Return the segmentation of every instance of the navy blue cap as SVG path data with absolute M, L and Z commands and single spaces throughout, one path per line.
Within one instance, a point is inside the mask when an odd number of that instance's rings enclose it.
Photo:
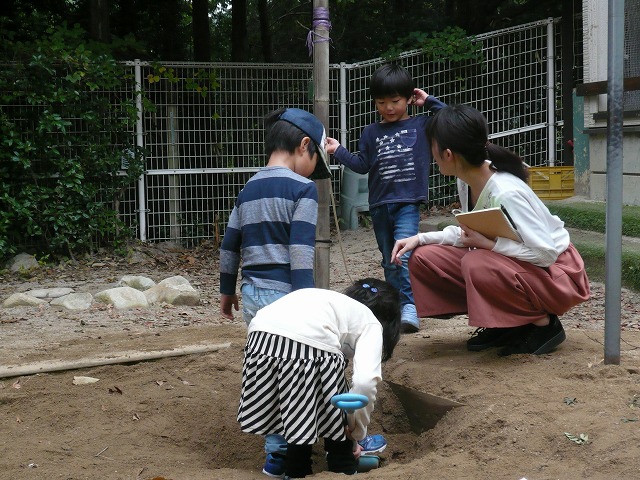
M 310 178 L 315 179 L 331 178 L 331 174 L 328 162 L 328 155 L 325 148 L 326 133 L 323 124 L 316 116 L 305 110 L 294 108 L 286 108 L 279 118 L 280 119 L 288 122 L 302 130 L 315 143 L 318 153 L 318 159 L 316 167 Z

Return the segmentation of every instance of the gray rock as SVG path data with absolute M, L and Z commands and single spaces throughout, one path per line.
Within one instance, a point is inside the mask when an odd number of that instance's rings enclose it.
M 25 292 L 28 295 L 43 299 L 48 298 L 56 298 L 71 294 L 74 290 L 68 287 L 57 287 L 59 288 L 54 288 L 36 289 Z
M 20 253 L 8 261 L 6 265 L 6 268 L 13 272 L 28 271 L 40 268 L 39 264 L 34 256 L 26 253 Z
M 7 308 L 23 306 L 33 306 L 48 305 L 47 301 L 38 298 L 24 293 L 14 293 L 3 302 L 3 306 Z
M 50 305 L 65 308 L 69 310 L 84 310 L 90 308 L 93 301 L 93 296 L 89 293 L 70 293 L 70 294 L 57 298 L 56 298 L 50 302 Z
M 150 304 L 166 303 L 174 305 L 189 305 L 191 306 L 200 304 L 200 295 L 191 285 L 187 279 L 179 275 L 177 276 L 169 277 L 163 280 L 159 284 L 144 292 Z
M 150 305 L 144 293 L 131 287 L 117 287 L 99 292 L 95 295 L 95 299 L 104 303 L 113 305 L 117 309 L 140 308 L 146 308 Z
M 144 276 L 132 275 L 124 275 L 118 283 L 118 286 L 126 286 L 134 288 L 141 291 L 144 291 L 156 285 L 156 282 L 149 278 Z

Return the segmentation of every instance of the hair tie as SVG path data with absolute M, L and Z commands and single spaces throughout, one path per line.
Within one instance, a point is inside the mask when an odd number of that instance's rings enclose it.
M 365 283 L 361 285 L 364 289 L 368 289 L 374 294 L 378 292 L 378 289 L 374 287 L 370 287 L 372 286 L 366 283 Z

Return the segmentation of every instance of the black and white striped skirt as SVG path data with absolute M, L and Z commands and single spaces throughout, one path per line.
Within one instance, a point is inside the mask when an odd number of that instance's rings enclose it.
M 243 431 L 262 435 L 271 434 L 280 434 L 291 444 L 313 444 L 320 438 L 327 438 L 338 441 L 345 440 L 344 427 L 346 418 L 343 412 L 329 403 L 333 395 L 347 391 L 345 373 L 346 363 L 342 355 L 321 350 L 278 335 L 262 332 L 252 332 L 248 338 L 245 350 L 241 398 L 237 418 Z

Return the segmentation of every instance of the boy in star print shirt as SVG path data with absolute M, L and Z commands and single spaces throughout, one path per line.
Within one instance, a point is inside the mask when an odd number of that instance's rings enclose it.
M 394 64 L 385 64 L 373 73 L 370 83 L 370 92 L 381 120 L 365 127 L 359 140 L 359 152 L 353 155 L 334 138 L 327 137 L 326 151 L 345 166 L 360 174 L 368 173 L 369 209 L 378 246 L 381 253 L 385 279 L 400 291 L 402 310 L 402 331 L 406 333 L 418 332 L 419 324 L 410 283 L 407 265 L 409 254 L 402 258 L 402 265 L 391 263 L 391 253 L 396 241 L 418 234 L 420 215 L 420 204 L 428 202 L 429 176 L 431 157 L 431 149 L 426 136 L 426 126 L 432 117 L 428 115 L 410 116 L 407 111 L 409 105 L 424 106 L 433 113 L 447 106 L 436 98 L 415 87 L 410 73 L 404 67 Z

